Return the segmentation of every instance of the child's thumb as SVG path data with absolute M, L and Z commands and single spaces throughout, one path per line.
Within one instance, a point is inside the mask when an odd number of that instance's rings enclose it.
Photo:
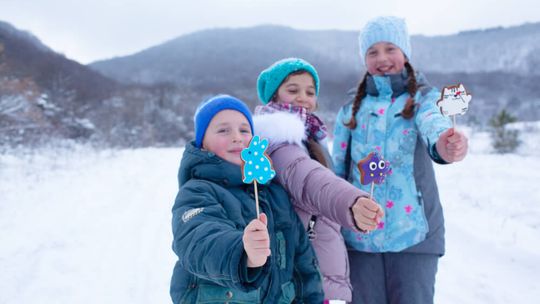
M 448 138 L 449 137 L 453 135 L 454 133 L 454 129 L 452 128 L 450 128 L 448 129 L 441 134 L 439 138 L 441 141 L 441 139 L 445 141 L 446 142 Z
M 268 221 L 267 217 L 265 213 L 261 213 L 259 216 L 259 220 L 265 225 L 267 225 L 267 221 Z

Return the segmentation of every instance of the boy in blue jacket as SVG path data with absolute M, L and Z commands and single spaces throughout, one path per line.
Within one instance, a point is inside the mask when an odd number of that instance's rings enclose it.
M 178 176 L 180 188 L 173 209 L 173 249 L 179 258 L 173 272 L 170 293 L 174 303 L 293 303 L 322 303 L 324 298 L 317 260 L 301 223 L 293 209 L 285 190 L 275 182 L 260 186 L 258 191 L 261 214 L 257 220 L 253 185 L 243 183 L 240 153 L 250 142 L 253 132 L 251 113 L 242 101 L 227 95 L 217 95 L 201 105 L 195 115 L 195 140 L 186 145 Z

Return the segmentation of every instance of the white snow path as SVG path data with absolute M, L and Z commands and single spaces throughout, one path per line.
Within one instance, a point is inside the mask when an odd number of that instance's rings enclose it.
M 171 273 L 176 258 L 171 249 L 171 208 L 178 188 L 176 175 L 183 149 L 155 148 L 115 151 L 97 151 L 79 145 L 68 149 L 0 153 L 0 304 L 49 303 L 171 303 L 168 292 Z M 540 132 L 531 137 L 525 137 L 526 143 L 519 153 L 507 155 L 487 154 L 489 143 L 485 134 L 477 134 L 471 142 L 470 153 L 462 163 L 435 167 L 446 220 L 447 253 L 440 261 L 436 287 L 435 303 L 533 303 L 540 299 L 540 173 Z

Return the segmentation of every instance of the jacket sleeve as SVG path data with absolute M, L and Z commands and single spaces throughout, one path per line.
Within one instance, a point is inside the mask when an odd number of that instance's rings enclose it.
M 310 158 L 305 150 L 295 144 L 284 144 L 272 151 L 270 155 L 277 174 L 277 180 L 287 191 L 292 198 L 295 206 L 300 208 L 315 215 L 322 215 L 339 224 L 344 227 L 356 230 L 352 213 L 350 209 L 358 197 L 367 196 L 367 194 L 336 175 L 330 170 L 323 166 L 318 162 Z
M 344 125 L 344 122 L 349 122 L 351 114 L 349 112 L 350 106 L 344 105 L 340 110 L 337 115 L 334 128 L 334 137 L 332 151 L 332 158 L 336 175 L 344 177 L 346 172 L 345 163 L 347 148 L 351 134 L 351 130 Z
M 443 132 L 452 127 L 451 120 L 447 117 L 443 116 L 439 108 L 436 103 L 440 96 L 440 92 L 434 88 L 424 95 L 419 92 L 416 99 L 419 105 L 415 118 L 415 123 L 419 131 L 420 136 L 428 148 L 429 155 L 435 162 L 443 164 L 446 163 L 439 155 L 436 150 L 435 145 L 439 137 Z
M 257 289 L 268 270 L 268 263 L 263 266 L 263 270 L 257 272 L 257 277 L 252 276 L 253 271 L 247 272 L 247 256 L 244 251 L 242 238 L 244 230 L 236 227 L 234 223 L 227 218 L 227 213 L 219 202 L 217 194 L 211 186 L 202 181 L 193 182 L 189 181 L 181 188 L 178 194 L 172 211 L 173 249 L 179 259 L 180 265 L 189 272 L 203 279 L 212 281 L 220 285 L 245 291 Z
M 322 283 L 322 277 L 316 255 L 301 222 L 295 212 L 293 215 L 296 219 L 297 224 L 297 228 L 299 232 L 299 238 L 295 249 L 294 262 L 294 272 L 293 277 L 296 290 L 296 303 L 314 303 L 319 304 L 324 302 L 324 293 Z

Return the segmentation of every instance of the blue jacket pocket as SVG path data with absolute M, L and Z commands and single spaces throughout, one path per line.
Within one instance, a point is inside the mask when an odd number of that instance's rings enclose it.
M 260 291 L 259 289 L 249 292 L 244 292 L 237 290 L 220 286 L 214 285 L 209 285 L 201 284 L 199 287 L 199 291 L 196 303 L 204 303 L 208 304 L 219 303 L 242 304 L 247 304 L 260 303 Z
M 282 294 L 278 302 L 280 304 L 290 304 L 295 298 L 295 287 L 293 282 L 289 281 L 289 282 L 282 284 L 281 288 L 282 290 Z

